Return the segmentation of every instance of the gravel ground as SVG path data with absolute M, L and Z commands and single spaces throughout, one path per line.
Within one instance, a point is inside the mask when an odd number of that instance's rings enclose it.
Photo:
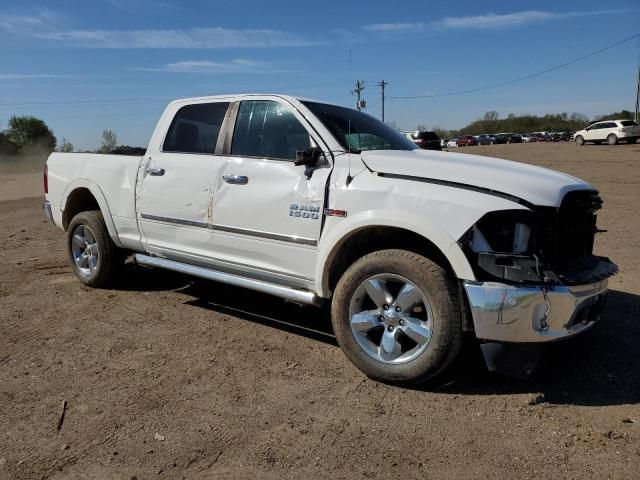
M 468 345 L 455 371 L 435 384 L 416 389 L 403 389 L 372 382 L 351 366 L 335 344 L 326 310 L 298 307 L 270 297 L 160 271 L 130 267 L 119 285 L 111 290 L 90 290 L 76 281 L 66 260 L 63 233 L 44 221 L 38 198 L 0 201 L 0 479 L 303 478 L 638 478 L 640 474 L 640 225 L 637 212 L 640 195 L 640 145 L 578 147 L 571 143 L 472 147 L 465 150 L 552 167 L 584 178 L 598 187 L 606 203 L 598 224 L 609 231 L 598 238 L 596 250 L 618 262 L 622 272 L 612 280 L 608 307 L 602 323 L 576 340 L 551 346 L 532 378 L 526 381 L 486 372 L 474 342 Z M 15 191 L 31 191 L 41 175 L 12 176 L 25 185 Z M 63 400 L 67 402 L 61 429 L 57 431 Z

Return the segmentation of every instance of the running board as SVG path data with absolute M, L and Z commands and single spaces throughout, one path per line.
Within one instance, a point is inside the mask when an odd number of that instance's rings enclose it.
M 321 301 L 317 295 L 310 291 L 294 289 L 284 286 L 247 278 L 218 271 L 162 258 L 139 254 L 135 254 L 134 259 L 136 263 L 141 265 L 161 268 L 177 272 L 223 283 L 256 291 L 276 296 L 296 303 L 312 305 L 320 305 Z

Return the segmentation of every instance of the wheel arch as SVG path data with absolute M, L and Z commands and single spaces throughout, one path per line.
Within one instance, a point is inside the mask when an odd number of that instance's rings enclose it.
M 337 282 L 342 274 L 355 260 L 373 251 L 390 248 L 402 248 L 422 254 L 444 267 L 455 277 L 473 280 L 475 277 L 466 257 L 455 240 L 443 230 L 425 227 L 415 228 L 415 222 L 411 225 L 401 222 L 380 222 L 382 223 L 355 225 L 346 231 L 336 232 L 320 244 L 320 252 L 316 278 L 319 297 L 330 298 Z
M 74 216 L 82 211 L 95 210 L 100 210 L 110 236 L 116 246 L 122 247 L 104 194 L 98 185 L 86 179 L 77 179 L 70 183 L 65 191 L 61 200 L 62 220 L 62 225 L 65 231 Z

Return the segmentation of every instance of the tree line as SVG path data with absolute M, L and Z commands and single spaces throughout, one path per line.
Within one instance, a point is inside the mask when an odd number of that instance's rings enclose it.
M 597 116 L 590 121 L 586 115 L 574 112 L 570 114 L 566 112 L 539 116 L 533 115 L 518 115 L 511 113 L 505 118 L 501 118 L 496 110 L 487 112 L 479 119 L 458 130 L 449 130 L 436 127 L 431 128 L 442 138 L 452 138 L 462 135 L 490 134 L 503 132 L 516 133 L 525 133 L 545 131 L 558 132 L 572 132 L 583 129 L 589 124 L 600 120 L 633 118 L 633 112 L 625 110 L 609 114 Z M 427 130 L 423 125 L 419 125 L 418 129 Z
M 47 155 L 53 151 L 68 152 L 76 151 L 74 145 L 64 137 L 58 146 L 57 139 L 52 131 L 43 120 L 32 116 L 21 116 L 11 115 L 6 130 L 0 130 L 0 155 L 11 156 L 27 156 L 43 154 Z M 94 152 L 99 153 L 111 153 L 137 155 L 144 155 L 145 149 L 141 147 L 133 147 L 126 145 L 118 145 L 117 135 L 114 131 L 107 129 L 102 132 L 100 143 Z

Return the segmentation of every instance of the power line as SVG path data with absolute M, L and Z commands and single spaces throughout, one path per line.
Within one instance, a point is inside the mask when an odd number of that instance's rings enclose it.
M 552 67 L 530 74 L 506 81 L 481 87 L 464 90 L 443 93 L 422 95 L 400 96 L 394 96 L 388 98 L 401 99 L 408 99 L 431 98 L 449 96 L 472 93 L 507 85 L 522 81 L 542 75 L 565 67 L 594 56 L 618 46 L 636 38 L 640 38 L 640 32 L 613 43 L 602 48 L 582 56 Z

